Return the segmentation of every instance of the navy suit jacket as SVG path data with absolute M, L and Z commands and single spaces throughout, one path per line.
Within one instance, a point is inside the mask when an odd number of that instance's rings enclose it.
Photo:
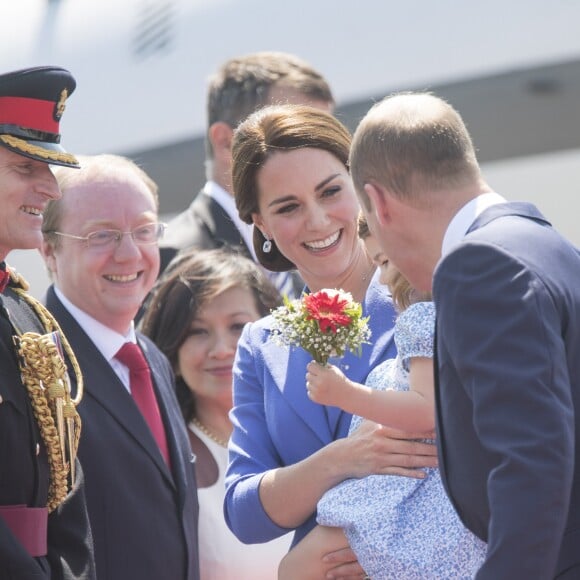
M 171 459 L 171 471 L 165 463 L 149 429 L 132 398 L 108 362 L 59 299 L 51 286 L 47 295 L 47 305 L 63 329 L 77 357 L 84 379 L 84 398 L 78 409 L 83 422 L 79 456 L 85 475 L 87 503 L 95 547 L 95 558 L 98 577 L 107 580 L 157 580 L 164 578 L 175 580 L 199 580 L 197 528 L 198 507 L 193 458 L 183 420 L 174 392 L 172 371 L 166 358 L 149 339 L 138 333 L 138 341 L 149 363 L 159 406 L 165 427 Z
M 580 365 L 580 257 L 577 249 L 556 232 L 534 206 L 522 202 L 494 205 L 480 215 L 465 238 L 442 259 L 435 272 L 433 289 L 437 313 L 436 358 L 437 362 L 436 393 L 437 424 L 441 474 L 446 490 L 465 525 L 488 543 L 488 553 L 477 579 L 539 580 L 553 578 L 580 578 Z

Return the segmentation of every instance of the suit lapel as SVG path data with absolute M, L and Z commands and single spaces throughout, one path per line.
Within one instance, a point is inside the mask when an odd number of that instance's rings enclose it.
M 201 193 L 194 201 L 196 211 L 215 239 L 218 239 L 227 244 L 243 252 L 248 257 L 252 257 L 248 247 L 236 226 L 222 206 L 214 199 L 209 196 Z
M 491 206 L 485 210 L 478 216 L 470 227 L 467 234 L 482 227 L 494 220 L 502 217 L 513 216 L 517 216 L 537 221 L 546 225 L 551 225 L 549 221 L 542 215 L 534 205 L 524 202 L 512 202 L 508 203 L 501 203 Z
M 110 365 L 84 331 L 56 296 L 52 287 L 49 287 L 46 304 L 57 320 L 70 343 L 81 368 L 84 382 L 85 395 L 90 397 L 115 419 L 119 426 L 135 443 L 136 447 L 147 453 L 167 479 L 173 483 L 173 479 L 166 464 L 148 427 L 132 398 Z
M 323 443 L 327 443 L 329 439 L 328 417 L 325 411 L 325 406 L 313 403 L 308 397 L 305 382 L 306 366 L 311 359 L 310 355 L 301 349 L 297 348 L 288 349 L 278 346 L 270 340 L 266 340 L 263 349 L 265 367 L 271 373 L 271 377 L 276 387 L 281 393 L 286 401 L 294 410 L 297 416 L 302 419 L 306 427 L 312 431 Z
M 276 345 L 268 338 L 263 345 L 263 352 L 265 367 L 270 373 L 273 381 L 288 403 L 311 431 L 325 444 L 335 439 L 343 427 L 347 430 L 352 416 L 338 407 L 315 404 L 308 398 L 305 383 L 306 367 L 312 357 L 300 348 L 285 349 Z M 364 356 L 360 357 L 348 352 L 341 360 L 330 360 L 352 379 L 358 382 L 364 382 L 369 371 L 386 358 L 389 347 L 393 345 L 393 331 L 387 332 L 384 317 L 396 317 L 393 309 L 386 304 L 386 290 L 378 283 L 378 277 L 371 282 L 363 303 L 363 316 L 369 316 L 369 323 L 372 332 L 371 343 L 363 347 Z M 392 356 L 396 356 L 393 349 Z
M 438 449 L 438 459 L 441 478 L 446 491 L 449 496 L 449 490 L 447 487 L 446 473 L 445 450 L 443 449 L 444 439 L 444 427 L 441 415 L 441 408 L 439 372 L 439 355 L 437 319 L 436 317 L 433 346 L 434 350 L 433 356 L 434 372 L 435 402 L 436 420 L 436 426 L 437 436 L 436 440 Z

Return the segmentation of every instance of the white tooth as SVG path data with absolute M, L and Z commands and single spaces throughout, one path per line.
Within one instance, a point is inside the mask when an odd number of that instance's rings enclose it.
M 340 233 L 338 230 L 337 232 L 323 240 L 319 240 L 315 241 L 307 242 L 306 245 L 314 249 L 323 249 L 333 244 L 338 238 Z
M 22 206 L 23 211 L 30 214 L 39 216 L 42 215 L 41 211 L 36 208 L 29 206 Z
M 108 279 L 112 281 L 127 282 L 135 280 L 137 278 L 137 274 L 134 274 L 130 275 L 123 275 L 125 276 L 117 275 L 113 275 L 107 276 Z

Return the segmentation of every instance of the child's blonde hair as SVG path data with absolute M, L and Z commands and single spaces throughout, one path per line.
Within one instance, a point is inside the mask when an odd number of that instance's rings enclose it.
M 430 293 L 421 293 L 415 290 L 397 268 L 391 263 L 386 274 L 386 283 L 391 293 L 394 305 L 399 312 L 403 311 L 412 304 L 417 302 L 428 301 L 432 299 Z M 357 224 L 359 237 L 364 240 L 372 236 L 366 219 L 362 210 L 359 214 Z

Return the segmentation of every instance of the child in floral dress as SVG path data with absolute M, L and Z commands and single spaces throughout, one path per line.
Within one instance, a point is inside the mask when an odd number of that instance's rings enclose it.
M 445 493 L 438 469 L 427 469 L 425 477 L 420 479 L 389 475 L 373 475 L 360 479 L 348 479 L 326 492 L 318 504 L 318 523 L 327 526 L 342 527 L 363 568 L 371 579 L 421 580 L 430 579 L 472 579 L 485 558 L 486 545 L 463 526 Z M 380 263 L 382 280 L 388 283 L 400 313 L 394 326 L 398 356 L 374 368 L 363 385 L 352 382 L 335 366 L 310 363 L 306 377 L 309 396 L 318 403 L 338 406 L 354 414 L 350 429 L 351 433 L 358 428 L 364 418 L 405 431 L 424 432 L 434 429 L 433 339 L 435 324 L 434 304 L 415 293 L 408 283 L 380 251 L 373 253 L 374 241 L 368 233 L 365 239 L 372 256 Z

